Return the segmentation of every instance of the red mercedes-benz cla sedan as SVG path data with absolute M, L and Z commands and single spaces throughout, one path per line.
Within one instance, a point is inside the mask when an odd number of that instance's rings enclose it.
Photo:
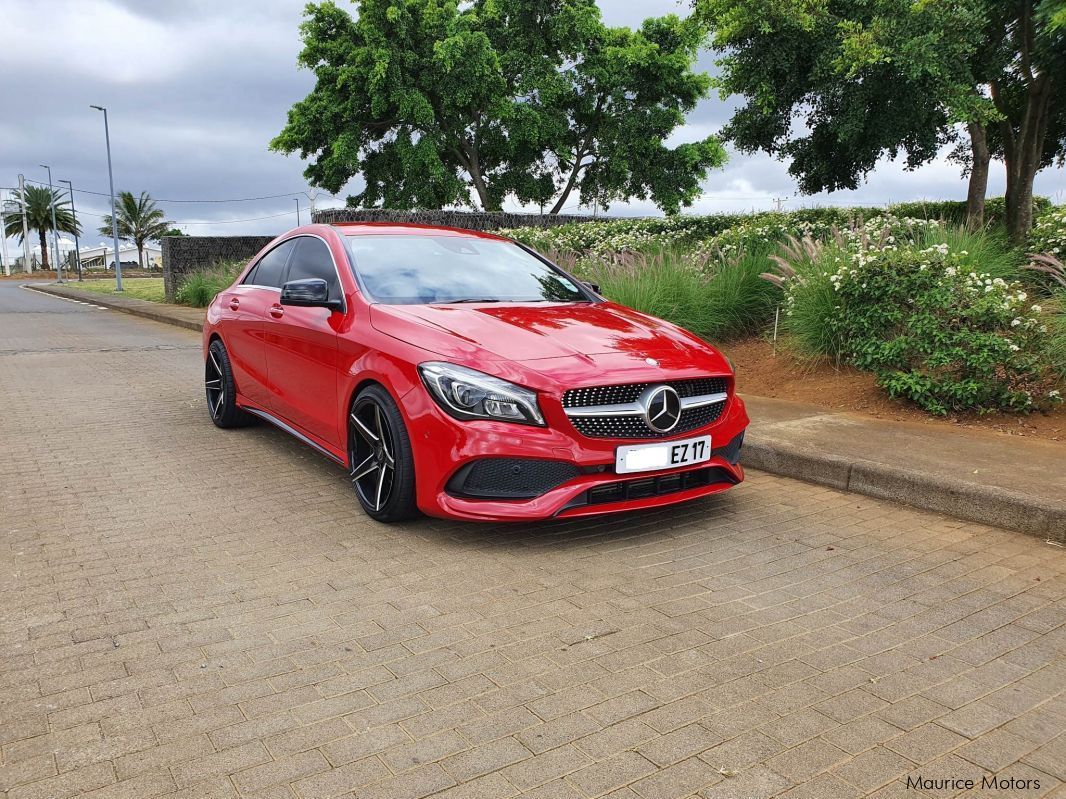
M 594 286 L 581 282 L 526 247 L 500 236 L 458 229 L 396 224 L 342 224 L 302 226 L 274 240 L 250 262 L 236 281 L 209 304 L 204 330 L 205 388 L 211 418 L 218 427 L 234 427 L 258 417 L 271 422 L 349 469 L 358 500 L 370 517 L 390 523 L 422 512 L 434 516 L 479 520 L 529 520 L 617 512 L 675 503 L 725 490 L 744 479 L 738 459 L 748 419 L 727 360 L 704 341 L 678 327 L 605 300 Z

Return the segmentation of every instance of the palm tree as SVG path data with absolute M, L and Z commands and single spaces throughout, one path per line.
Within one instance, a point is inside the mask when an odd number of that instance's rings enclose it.
M 52 208 L 54 204 L 56 228 L 60 231 L 80 236 L 81 230 L 63 194 L 58 190 L 51 190 L 46 187 L 26 186 L 24 192 L 14 191 L 14 200 L 25 208 L 29 228 L 38 231 L 42 257 L 42 267 L 45 271 L 50 269 L 46 234 L 53 229 Z M 8 237 L 17 237 L 21 244 L 23 240 L 22 213 L 7 217 L 3 234 Z
M 169 232 L 174 223 L 165 220 L 164 212 L 158 208 L 155 201 L 144 191 L 136 198 L 130 191 L 121 191 L 118 196 L 117 210 L 118 234 L 120 238 L 134 242 L 138 251 L 138 263 L 142 268 L 144 264 L 143 250 L 148 241 L 157 241 Z M 108 236 L 112 235 L 112 220 L 110 215 L 105 215 L 99 231 L 103 235 Z

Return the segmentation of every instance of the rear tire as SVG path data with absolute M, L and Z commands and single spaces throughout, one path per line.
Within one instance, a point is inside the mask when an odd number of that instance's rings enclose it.
M 231 365 L 226 349 L 220 339 L 214 339 L 209 346 L 205 366 L 205 388 L 209 413 L 216 427 L 226 429 L 247 426 L 253 422 L 255 418 L 240 409 L 236 404 L 236 388 Z
M 412 448 L 401 413 L 388 391 L 379 385 L 371 385 L 359 392 L 350 409 L 348 418 L 350 474 L 355 492 L 363 509 L 372 518 L 387 524 L 412 518 L 418 515 L 415 499 L 415 474 Z

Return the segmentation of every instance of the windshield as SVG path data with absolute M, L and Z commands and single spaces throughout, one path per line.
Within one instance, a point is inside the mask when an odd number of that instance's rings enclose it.
M 371 300 L 389 304 L 434 304 L 468 302 L 590 302 L 590 297 L 569 278 L 553 269 L 514 243 L 504 241 L 455 236 L 411 235 L 363 235 L 347 236 L 357 278 Z

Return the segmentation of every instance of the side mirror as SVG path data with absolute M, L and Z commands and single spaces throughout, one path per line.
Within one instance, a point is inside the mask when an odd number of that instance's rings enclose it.
M 344 307 L 340 299 L 329 300 L 329 287 L 327 281 L 317 278 L 310 278 L 290 281 L 284 284 L 281 291 L 280 305 L 304 307 L 321 307 L 339 311 Z
M 583 281 L 585 286 L 590 289 L 594 292 L 598 294 L 600 293 L 600 288 L 599 284 L 586 281 Z

